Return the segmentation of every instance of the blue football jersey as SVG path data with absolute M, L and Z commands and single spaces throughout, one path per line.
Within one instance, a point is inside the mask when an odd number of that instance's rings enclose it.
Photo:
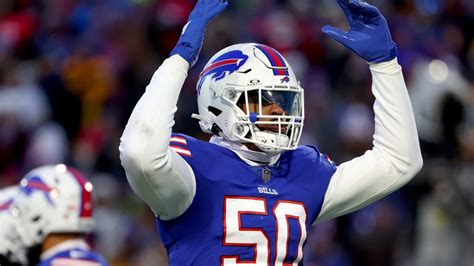
M 108 265 L 103 257 L 89 250 L 84 249 L 80 248 L 74 248 L 68 250 L 62 251 L 55 254 L 47 259 L 40 262 L 38 266 L 63 266 L 67 265 L 84 266 L 106 266 Z
M 284 265 L 302 265 L 303 249 L 308 229 L 318 216 L 330 180 L 336 169 L 334 164 L 314 147 L 302 145 L 295 150 L 284 152 L 275 166 L 250 166 L 229 149 L 183 135 L 173 134 L 169 146 L 184 158 L 194 171 L 196 182 L 196 195 L 191 205 L 180 217 L 167 221 L 157 219 L 157 226 L 162 240 L 168 252 L 170 265 Z

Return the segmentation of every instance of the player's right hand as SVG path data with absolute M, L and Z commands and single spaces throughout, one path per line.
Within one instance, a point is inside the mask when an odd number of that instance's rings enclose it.
M 209 23 L 226 8 L 228 4 L 227 0 L 198 0 L 198 1 L 190 15 L 187 24 L 184 26 L 182 34 L 176 46 L 169 55 L 178 54 L 187 61 L 188 61 L 191 67 L 195 64 L 198 58 L 202 45 L 206 28 Z

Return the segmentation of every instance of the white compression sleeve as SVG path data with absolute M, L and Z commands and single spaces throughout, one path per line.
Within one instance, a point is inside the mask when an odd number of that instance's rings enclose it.
M 157 217 L 166 220 L 178 217 L 190 206 L 195 195 L 196 189 L 195 176 L 190 166 L 178 155 L 168 148 L 174 122 L 174 116 L 179 95 L 187 75 L 189 64 L 177 54 L 167 59 L 163 63 L 155 73 L 145 92 L 135 107 L 123 133 L 119 149 L 121 161 L 126 173 L 128 181 L 133 190 L 151 207 Z
M 338 167 L 330 182 L 321 211 L 317 219 L 316 223 L 336 217 L 359 209 L 377 200 L 399 188 L 412 179 L 422 166 L 422 160 L 416 127 L 411 105 L 401 70 L 396 59 L 392 61 L 370 65 L 373 80 L 372 91 L 376 99 L 374 104 L 375 120 L 375 130 L 373 142 L 373 149 L 368 151 L 363 155 L 342 164 Z

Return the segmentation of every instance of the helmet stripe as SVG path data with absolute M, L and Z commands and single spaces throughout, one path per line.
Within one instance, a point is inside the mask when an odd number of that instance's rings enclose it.
M 82 175 L 79 171 L 71 167 L 68 167 L 68 170 L 72 173 L 79 185 L 81 189 L 81 200 L 80 217 L 83 217 L 88 218 L 92 217 L 92 196 L 91 194 L 92 190 L 86 186 L 90 186 L 90 184 Z
M 274 75 L 289 75 L 288 70 L 288 68 L 282 56 L 274 49 L 268 46 L 264 45 L 257 45 L 257 49 L 258 47 L 265 55 L 269 60 L 272 66 L 278 68 L 286 68 L 284 69 L 273 69 Z

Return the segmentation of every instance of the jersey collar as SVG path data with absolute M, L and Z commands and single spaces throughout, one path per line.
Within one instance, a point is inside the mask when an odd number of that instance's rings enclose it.
M 277 162 L 281 154 L 277 154 L 272 156 L 264 152 L 260 152 L 251 150 L 247 148 L 244 144 L 228 140 L 218 136 L 213 135 L 209 142 L 231 150 L 232 151 L 237 154 L 238 157 L 248 164 L 252 166 L 273 165 Z
M 47 250 L 41 254 L 41 261 L 46 260 L 51 257 L 58 253 L 68 250 L 72 249 L 77 248 L 77 249 L 90 250 L 90 246 L 82 239 L 72 239 L 63 242 Z

